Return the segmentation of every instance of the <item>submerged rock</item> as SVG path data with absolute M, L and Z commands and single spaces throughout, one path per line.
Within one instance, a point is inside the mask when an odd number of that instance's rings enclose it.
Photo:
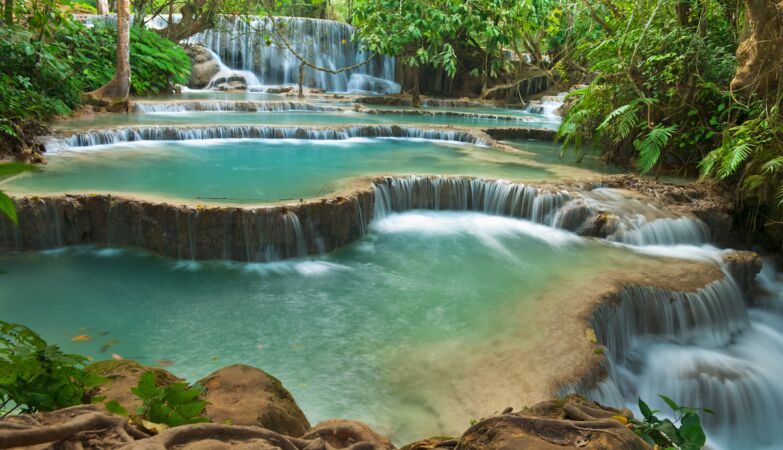
M 233 425 L 258 426 L 286 435 L 297 437 L 301 436 L 310 428 L 310 424 L 290 393 L 286 390 L 278 379 L 254 367 L 239 364 L 222 368 L 197 382 L 205 388 L 203 399 L 209 402 L 204 414 L 215 423 L 229 423 Z
M 388 439 L 380 435 L 374 431 L 367 425 L 361 422 L 353 420 L 328 420 L 317 424 L 313 429 L 303 436 L 304 439 L 313 440 L 320 439 L 335 448 L 345 448 L 361 442 L 366 443 L 367 447 L 361 447 L 376 450 L 381 450 L 385 449 L 392 450 L 395 448 Z

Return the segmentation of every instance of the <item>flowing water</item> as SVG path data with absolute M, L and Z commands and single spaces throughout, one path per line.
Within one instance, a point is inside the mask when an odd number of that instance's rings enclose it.
M 548 179 L 553 175 L 545 169 L 526 165 L 523 159 L 513 154 L 469 144 L 393 138 L 354 138 L 340 141 L 315 141 L 295 139 L 271 140 L 267 139 L 139 142 L 75 148 L 79 151 L 64 151 L 49 156 L 47 165 L 39 172 L 24 174 L 3 184 L 3 188 L 16 192 L 36 193 L 85 191 L 90 192 L 110 191 L 153 195 L 183 199 L 199 199 L 228 202 L 248 202 L 255 203 L 314 197 L 331 193 L 347 179 L 364 175 L 421 173 L 477 175 L 493 178 Z
M 631 252 L 526 221 L 471 212 L 412 212 L 390 215 L 371 224 L 368 235 L 363 240 L 321 257 L 266 264 L 176 262 L 132 250 L 75 248 L 36 253 L 0 254 L 0 269 L 7 271 L 0 284 L 0 308 L 4 320 L 24 323 L 67 350 L 102 360 L 113 353 L 151 365 L 174 363 L 168 369 L 192 382 L 229 363 L 244 363 L 263 368 L 284 381 L 312 423 L 328 418 L 347 417 L 364 420 L 401 443 L 432 434 L 457 433 L 488 406 L 478 398 L 465 397 L 459 418 L 445 424 L 439 411 L 446 412 L 446 397 L 455 395 L 434 368 L 457 362 L 463 368 L 487 352 L 474 350 L 503 342 L 518 347 L 508 333 L 537 328 L 541 306 L 553 307 L 544 292 L 564 283 L 576 283 L 605 271 L 632 265 L 640 258 Z M 552 337 L 536 333 L 523 344 L 543 346 Z M 84 334 L 94 337 L 88 342 L 72 342 L 69 337 Z M 512 399 L 502 399 L 491 406 L 502 409 Z
M 261 85 L 293 85 L 298 83 L 300 60 L 295 56 L 294 52 L 319 67 L 334 70 L 360 65 L 354 69 L 333 74 L 306 67 L 304 75 L 304 85 L 323 89 L 330 92 L 368 92 L 388 94 L 399 94 L 400 86 L 394 82 L 395 68 L 394 58 L 374 55 L 363 50 L 360 42 L 354 38 L 354 28 L 344 23 L 320 19 L 279 17 L 273 20 L 266 17 L 235 17 L 221 16 L 217 22 L 216 27 L 190 38 L 189 42 L 200 42 L 216 53 L 229 69 L 253 72 Z
M 59 123 L 58 128 L 65 129 L 147 125 L 198 125 L 202 124 L 219 125 L 238 125 L 242 124 L 255 125 L 358 125 L 362 124 L 405 125 L 449 125 L 467 127 L 517 127 L 552 128 L 548 124 L 529 120 L 524 117 L 508 120 L 501 118 L 460 116 L 392 114 L 376 115 L 352 112 L 309 111 L 251 112 L 221 112 L 217 113 L 197 112 L 138 113 L 109 115 L 102 115 L 86 118 L 81 118 Z

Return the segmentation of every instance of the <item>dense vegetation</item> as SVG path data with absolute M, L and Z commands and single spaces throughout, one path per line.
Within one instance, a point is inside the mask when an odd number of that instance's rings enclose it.
M 781 55 L 774 53 L 783 44 L 781 15 L 782 5 L 770 0 L 746 3 L 721 0 L 679 0 L 675 1 L 603 0 L 596 2 L 565 0 L 494 0 L 458 1 L 358 0 L 354 6 L 354 22 L 368 47 L 376 51 L 399 56 L 403 65 L 441 70 L 452 79 L 477 78 L 484 94 L 489 86 L 510 87 L 530 73 L 525 67 L 539 69 L 563 90 L 578 83 L 587 85 L 573 92 L 560 133 L 566 151 L 573 149 L 580 160 L 590 148 L 610 161 L 645 173 L 675 173 L 722 181 L 736 188 L 738 205 L 748 210 L 743 214 L 748 227 L 783 237 L 781 222 L 783 202 L 783 123 L 780 112 L 783 91 Z M 736 77 L 749 66 L 747 56 L 738 62 L 738 54 L 771 52 L 749 75 L 756 78 L 739 84 Z M 745 38 L 758 29 L 773 31 L 755 41 Z M 756 45 L 764 38 L 770 46 L 742 50 L 741 44 Z
M 36 22 L 34 13 L 24 26 L 0 26 L 0 95 L 0 153 L 11 153 L 14 149 L 30 145 L 33 137 L 42 131 L 47 121 L 56 116 L 67 115 L 82 102 L 81 94 L 99 87 L 110 79 L 114 72 L 116 33 L 114 29 L 103 26 L 88 28 L 65 17 L 48 21 Z M 165 92 L 174 84 L 186 82 L 190 71 L 190 61 L 181 47 L 151 31 L 134 28 L 131 39 L 132 91 L 141 95 Z

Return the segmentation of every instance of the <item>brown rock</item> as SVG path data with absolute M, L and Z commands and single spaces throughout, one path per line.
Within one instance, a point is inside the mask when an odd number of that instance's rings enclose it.
M 191 77 L 189 85 L 192 88 L 204 88 L 210 81 L 220 70 L 220 65 L 209 50 L 201 45 L 192 45 L 185 48 L 185 52 L 190 58 L 192 63 L 191 72 Z
M 336 448 L 345 448 L 357 443 L 361 443 L 366 444 L 368 449 L 378 450 L 382 450 L 386 449 L 391 450 L 396 449 L 388 439 L 375 432 L 367 425 L 358 421 L 337 419 L 339 420 L 328 420 L 319 423 L 303 436 L 304 439 L 313 440 L 320 438 L 328 444 Z
M 129 360 L 107 360 L 91 364 L 85 369 L 89 373 L 99 375 L 108 379 L 108 382 L 98 387 L 94 395 L 105 397 L 106 401 L 115 400 L 130 413 L 134 414 L 136 410 L 142 403 L 130 390 L 137 386 L 140 378 L 145 372 L 152 371 L 155 375 L 158 386 L 163 386 L 184 381 L 164 369 L 144 366 L 135 361 Z
M 610 416 L 628 416 L 628 412 L 607 408 L 576 396 L 572 396 L 563 401 L 542 403 L 518 413 L 501 415 L 482 420 L 467 430 L 460 440 L 459 450 L 561 450 L 571 448 L 595 450 L 648 450 L 652 448 L 622 423 Z
M 763 262 L 760 256 L 754 252 L 748 251 L 733 251 L 723 255 L 722 258 L 726 268 L 732 276 L 741 290 L 746 293 L 753 289 L 756 285 L 755 278 L 762 268 Z
M 311 426 L 291 395 L 276 378 L 256 368 L 245 365 L 233 365 L 222 368 L 197 382 L 205 388 L 203 399 L 209 402 L 204 414 L 215 423 L 225 423 L 229 420 L 232 425 L 259 426 L 285 435 L 297 437 L 302 436 Z

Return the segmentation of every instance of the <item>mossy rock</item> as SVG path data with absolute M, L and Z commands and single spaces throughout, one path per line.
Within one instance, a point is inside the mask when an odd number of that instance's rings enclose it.
M 436 436 L 414 442 L 404 446 L 399 450 L 427 450 L 450 449 L 454 448 L 457 441 L 454 438 L 446 436 Z
M 155 375 L 158 386 L 164 386 L 185 381 L 162 368 L 145 366 L 133 360 L 108 360 L 94 363 L 86 367 L 87 373 L 98 375 L 106 378 L 107 382 L 98 387 L 94 395 L 104 397 L 106 401 L 115 400 L 132 415 L 138 407 L 142 405 L 141 401 L 131 392 L 131 388 L 136 387 L 142 375 L 151 370 Z
M 256 368 L 245 365 L 233 365 L 222 368 L 197 382 L 206 390 L 201 397 L 209 403 L 204 414 L 215 423 L 229 423 L 233 425 L 256 426 L 268 429 L 289 436 L 300 437 L 310 428 L 310 424 L 292 396 L 278 379 Z

